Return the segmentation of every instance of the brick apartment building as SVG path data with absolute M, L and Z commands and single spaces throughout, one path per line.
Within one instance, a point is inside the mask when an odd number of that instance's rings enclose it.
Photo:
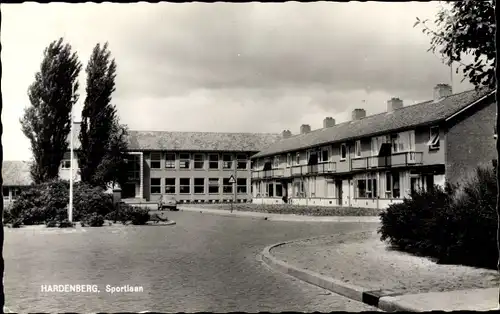
M 494 134 L 496 119 L 496 91 L 469 91 L 453 95 L 450 85 L 440 84 L 434 88 L 434 99 L 418 104 L 403 107 L 403 100 L 394 97 L 387 102 L 387 111 L 379 114 L 367 116 L 364 109 L 353 109 L 351 121 L 335 125 L 335 119 L 325 118 L 322 129 L 311 131 L 309 125 L 301 125 L 300 134 L 294 136 L 287 130 L 283 132 L 284 139 L 261 151 L 252 157 L 253 203 L 283 203 L 282 197 L 286 196 L 288 201 L 294 204 L 311 205 L 386 208 L 390 203 L 399 202 L 413 190 L 447 182 L 457 183 L 481 164 L 490 164 L 496 157 Z
M 237 202 L 244 202 L 251 201 L 251 175 L 250 156 L 267 147 L 281 138 L 281 134 L 251 133 L 180 132 L 150 131 L 129 131 L 128 140 L 128 148 L 129 182 L 122 187 L 122 198 L 131 201 L 157 201 L 162 194 L 173 195 L 180 203 L 213 202 L 228 202 L 234 199 L 233 184 L 229 180 L 232 175 L 236 180 Z M 79 146 L 78 135 L 80 131 L 80 123 L 74 123 L 74 161 L 73 178 L 79 182 L 77 155 Z M 70 153 L 68 152 L 61 164 L 60 175 L 62 179 L 70 179 Z

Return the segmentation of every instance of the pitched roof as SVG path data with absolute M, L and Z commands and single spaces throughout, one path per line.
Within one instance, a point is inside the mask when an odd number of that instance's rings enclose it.
M 385 112 L 365 117 L 364 119 L 341 123 L 332 127 L 315 130 L 309 133 L 296 135 L 282 140 L 252 156 L 252 158 L 264 157 L 276 154 L 288 152 L 323 145 L 330 143 L 358 138 L 373 135 L 385 133 L 394 130 L 403 129 L 437 122 L 445 119 L 483 97 L 493 92 L 484 89 L 479 91 L 472 90 L 448 96 L 437 102 L 432 100 L 417 104 L 403 107 L 392 112 Z
M 3 186 L 26 186 L 31 184 L 32 180 L 30 174 L 30 162 L 26 161 L 3 161 L 2 166 L 2 170 Z
M 270 146 L 281 138 L 281 134 L 265 133 L 229 133 L 207 132 L 181 132 L 159 131 L 141 131 L 129 130 L 127 138 L 128 142 L 129 150 L 166 150 L 189 151 L 228 151 L 257 152 Z M 80 131 L 80 123 L 75 123 L 73 133 L 74 147 L 77 148 L 80 146 L 78 135 Z

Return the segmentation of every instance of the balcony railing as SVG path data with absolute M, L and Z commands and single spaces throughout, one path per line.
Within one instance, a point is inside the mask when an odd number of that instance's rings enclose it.
M 359 158 L 351 159 L 351 169 L 354 170 L 381 168 L 395 167 L 415 165 L 422 164 L 423 158 L 423 152 L 403 152 L 401 153 L 395 153 L 389 156 L 382 157 L 376 156 L 365 157 Z
M 289 177 L 298 176 L 320 174 L 332 173 L 336 172 L 336 162 L 331 162 L 329 163 L 322 163 L 315 165 L 298 165 L 287 168 L 283 168 L 268 170 L 252 171 L 252 179 L 264 179 Z

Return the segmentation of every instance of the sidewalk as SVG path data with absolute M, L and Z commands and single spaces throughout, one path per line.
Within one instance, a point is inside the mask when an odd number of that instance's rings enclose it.
M 498 275 L 496 271 L 453 265 L 438 265 L 428 259 L 417 257 L 404 253 L 388 250 L 385 244 L 379 241 L 376 232 L 364 232 L 366 233 L 347 234 L 282 243 L 268 247 L 262 253 L 263 260 L 272 267 L 293 276 L 350 298 L 379 308 L 385 311 L 470 310 L 487 310 L 498 309 Z
M 380 218 L 377 216 L 310 216 L 290 214 L 276 214 L 256 212 L 236 211 L 231 212 L 227 210 L 217 209 L 200 208 L 189 206 L 178 206 L 180 211 L 198 212 L 201 213 L 225 216 L 240 217 L 245 217 L 272 221 L 307 222 L 365 222 L 369 223 L 371 222 L 376 223 L 380 222 Z

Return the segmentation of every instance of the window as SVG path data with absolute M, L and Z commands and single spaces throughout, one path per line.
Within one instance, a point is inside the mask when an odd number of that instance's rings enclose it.
M 176 179 L 174 178 L 165 178 L 165 194 L 175 194 L 176 192 L 176 186 L 175 188 L 176 183 Z
M 209 194 L 219 194 L 219 178 L 209 178 L 208 181 L 208 190 Z
M 431 127 L 430 130 L 430 135 L 429 142 L 426 144 L 428 145 L 430 149 L 439 149 L 440 145 L 439 132 L 439 128 L 437 127 Z
M 302 180 L 298 180 L 300 181 L 295 181 L 293 185 L 294 185 L 295 198 L 296 197 L 301 197 L 303 194 L 305 190 L 304 188 L 304 184 Z
M 70 169 L 71 167 L 71 160 L 69 159 L 65 159 L 67 160 L 62 160 L 61 164 L 61 168 L 64 169 Z
M 273 162 L 274 160 L 273 165 L 273 169 L 275 169 L 279 168 L 280 162 L 280 158 L 279 156 L 275 156 Z
M 151 178 L 150 181 L 150 186 L 151 194 L 160 194 L 161 192 L 161 179 L 159 178 Z
M 223 193 L 233 193 L 233 183 L 231 183 L 229 182 L 229 178 L 223 178 Z
M 272 183 L 268 183 L 267 186 L 268 196 L 270 197 L 274 197 L 274 184 Z
M 358 139 L 355 143 L 355 155 L 356 157 L 360 157 L 361 155 L 361 141 L 359 140 Z
M 151 153 L 151 162 L 150 167 L 153 169 L 160 169 L 161 167 L 161 153 L 155 152 L 156 153 Z
M 194 154 L 194 169 L 204 169 L 204 158 L 203 154 Z
M 283 188 L 281 183 L 276 183 L 275 187 L 276 197 L 282 197 L 283 195 Z
M 175 153 L 166 153 L 165 162 L 165 168 L 174 169 L 175 167 L 175 162 L 176 158 Z
M 287 154 L 287 166 L 290 167 L 292 163 L 292 159 L 291 154 Z
M 180 178 L 180 194 L 189 194 L 190 192 L 190 178 Z
M 12 189 L 12 199 L 16 199 L 21 193 L 21 189 L 18 187 L 16 187 Z
M 321 160 L 323 162 L 328 162 L 329 160 L 329 153 L 328 149 L 324 149 L 323 151 L 322 149 Z
M 238 178 L 237 181 L 237 192 L 240 193 L 247 193 L 247 179 L 245 178 Z
M 3 187 L 2 189 L 3 193 L 3 197 L 5 198 L 9 198 L 9 188 L 7 187 Z
M 391 137 L 392 151 L 395 153 L 401 152 L 405 150 L 404 143 L 404 142 L 399 134 L 392 134 Z
M 386 197 L 389 198 L 391 197 L 392 184 L 391 181 L 392 177 L 390 172 L 386 172 L 386 181 L 385 179 L 386 187 Z
M 374 178 L 372 180 L 372 194 L 373 198 L 377 198 L 378 196 L 378 189 L 377 180 L 378 179 Z
M 224 154 L 223 157 L 223 169 L 232 169 L 232 156 L 227 154 Z
M 341 144 L 340 149 L 340 158 L 341 160 L 345 160 L 347 156 L 347 149 L 346 144 Z
M 237 157 L 237 169 L 247 170 L 248 159 L 247 155 L 243 154 L 238 154 Z
M 209 157 L 209 169 L 219 169 L 219 155 L 215 154 L 210 154 Z
M 301 156 L 300 158 L 300 153 L 296 153 L 296 161 L 295 159 L 296 165 L 300 165 L 300 160 Z
M 393 198 L 400 198 L 400 186 L 399 177 L 399 173 L 393 173 L 392 176 L 392 193 Z
M 190 167 L 190 154 L 188 153 L 180 153 L 179 156 L 179 161 L 180 169 L 189 169 Z
M 357 182 L 357 197 L 359 198 L 363 198 L 367 197 L 366 194 L 367 191 L 366 186 L 366 179 L 362 178 L 364 179 L 358 179 Z
M 197 194 L 204 194 L 205 192 L 204 188 L 205 186 L 205 178 L 195 178 L 194 181 L 194 193 Z

